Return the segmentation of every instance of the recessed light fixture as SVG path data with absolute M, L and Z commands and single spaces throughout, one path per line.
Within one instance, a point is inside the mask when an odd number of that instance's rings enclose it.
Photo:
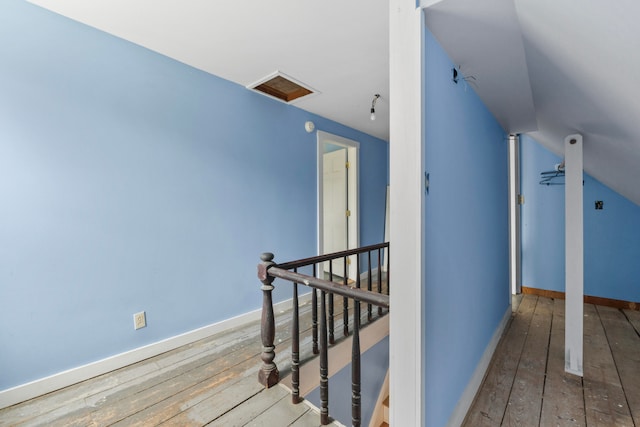
M 254 90 L 287 103 L 290 103 L 298 99 L 317 93 L 317 92 L 309 86 L 279 71 L 276 71 L 268 76 L 247 86 L 247 88 Z

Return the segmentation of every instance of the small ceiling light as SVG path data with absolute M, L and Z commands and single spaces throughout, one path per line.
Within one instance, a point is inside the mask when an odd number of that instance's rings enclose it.
M 375 120 L 375 107 L 376 101 L 380 98 L 380 94 L 375 94 L 373 99 L 372 102 L 371 109 L 371 113 L 370 118 L 372 121 Z

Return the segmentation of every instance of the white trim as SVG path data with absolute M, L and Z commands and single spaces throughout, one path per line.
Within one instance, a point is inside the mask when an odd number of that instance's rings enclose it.
M 185 345 L 192 343 L 228 329 L 240 326 L 261 319 L 262 309 L 258 309 L 253 311 L 206 326 L 154 343 L 128 351 L 94 362 L 8 389 L 0 391 L 0 409 L 31 399 L 115 370 L 138 362 Z M 274 312 L 277 313 L 290 308 L 292 299 L 274 304 Z M 306 302 L 312 298 L 310 292 L 300 297 L 300 303 Z
M 354 166 L 348 169 L 348 178 L 349 208 L 351 215 L 348 219 L 348 249 L 354 249 L 360 247 L 359 218 L 359 156 L 360 142 L 322 131 L 317 131 L 317 204 L 318 208 L 317 217 L 317 247 L 319 255 L 324 253 L 323 242 L 324 231 L 323 224 L 323 169 L 324 143 L 329 143 L 335 145 L 342 146 L 347 148 L 348 161 Z M 349 276 L 353 278 L 357 275 L 356 268 L 356 263 L 352 261 L 349 271 Z M 317 274 L 322 274 L 319 270 Z
M 508 300 L 511 301 L 511 294 L 521 294 L 521 278 L 520 219 L 521 212 L 519 201 L 520 186 L 519 173 L 519 135 L 511 134 L 508 139 L 508 164 L 509 202 L 509 253 L 510 287 L 511 291 Z
M 456 427 L 461 426 L 466 416 L 481 385 L 495 351 L 503 333 L 512 315 L 512 306 L 509 305 L 484 352 L 467 386 L 461 396 L 447 424 L 447 427 Z
M 390 338 L 390 426 L 424 426 L 424 377 L 422 297 L 423 281 L 423 241 L 424 237 L 423 216 L 424 194 L 423 155 L 423 84 L 422 61 L 423 39 L 423 12 L 416 8 L 416 0 L 391 0 L 389 5 L 390 23 L 390 152 L 390 240 L 392 244 L 390 260 L 390 269 L 395 285 L 391 287 Z

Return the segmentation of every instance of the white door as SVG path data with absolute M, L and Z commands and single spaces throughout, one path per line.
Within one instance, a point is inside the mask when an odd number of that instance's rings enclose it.
M 347 148 L 341 148 L 323 155 L 323 217 L 324 221 L 323 234 L 323 253 L 331 253 L 346 250 L 348 246 L 348 219 L 347 215 L 348 207 L 347 152 Z M 333 273 L 344 277 L 344 259 L 333 260 Z M 329 271 L 328 261 L 325 265 L 325 272 Z

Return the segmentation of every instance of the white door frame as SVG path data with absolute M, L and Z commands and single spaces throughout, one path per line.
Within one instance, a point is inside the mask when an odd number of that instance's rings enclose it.
M 521 293 L 521 203 L 522 203 L 520 191 L 520 139 L 519 135 L 511 134 L 508 139 L 509 171 L 509 228 L 510 260 L 509 264 L 510 270 L 510 284 L 511 294 L 515 295 Z M 511 302 L 510 296 L 508 301 Z
M 318 254 L 323 254 L 323 237 L 324 233 L 323 206 L 323 163 L 324 145 L 327 143 L 348 148 L 347 149 L 348 160 L 350 164 L 348 171 L 348 209 L 352 212 L 348 219 L 348 231 L 347 242 L 349 250 L 360 246 L 359 235 L 359 175 L 358 171 L 359 155 L 359 142 L 335 135 L 322 131 L 317 131 L 317 182 L 318 232 L 317 236 L 318 248 Z M 356 267 L 355 262 L 352 262 L 349 271 L 349 276 L 354 278 L 356 273 L 355 269 Z

